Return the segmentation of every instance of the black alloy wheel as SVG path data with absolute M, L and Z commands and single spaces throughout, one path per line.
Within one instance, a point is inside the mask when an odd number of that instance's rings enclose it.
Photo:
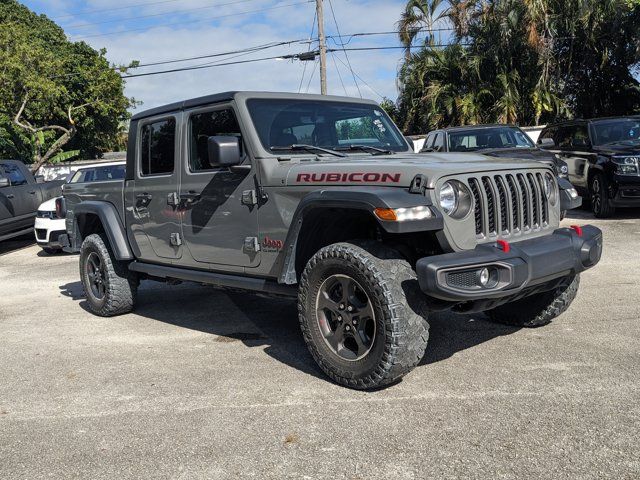
M 341 274 L 336 274 L 327 278 L 318 291 L 316 302 L 316 318 L 325 341 L 331 350 L 343 360 L 356 361 L 365 357 L 372 348 L 376 333 L 376 325 L 374 309 L 368 296 L 359 283 L 349 276 Z

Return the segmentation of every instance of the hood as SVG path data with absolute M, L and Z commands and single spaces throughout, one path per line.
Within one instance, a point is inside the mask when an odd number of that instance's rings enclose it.
M 631 143 L 627 144 L 611 144 L 596 146 L 593 147 L 593 150 L 599 154 L 611 156 L 616 155 L 623 155 L 640 156 L 640 144 L 636 143 Z
M 376 185 L 408 187 L 415 176 L 421 174 L 427 176 L 429 188 L 434 188 L 438 179 L 449 175 L 470 174 L 491 171 L 516 170 L 541 168 L 540 163 L 504 158 L 498 158 L 472 153 L 421 154 L 401 153 L 400 154 L 375 156 L 353 155 L 343 158 L 324 158 L 319 161 L 307 160 L 309 161 L 288 162 L 285 178 L 279 181 L 275 179 L 275 185 Z
M 500 149 L 491 149 L 481 150 L 479 153 L 486 155 L 498 157 L 504 157 L 508 158 L 548 162 L 552 163 L 556 160 L 554 154 L 537 148 L 502 148 Z
M 56 209 L 56 199 L 62 197 L 55 197 L 53 198 L 48 200 L 42 203 L 38 208 L 38 210 L 43 211 L 55 211 Z

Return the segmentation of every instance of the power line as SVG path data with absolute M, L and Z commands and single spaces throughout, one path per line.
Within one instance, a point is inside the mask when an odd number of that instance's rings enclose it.
M 311 41 L 313 38 L 313 34 L 314 34 L 317 16 L 317 11 L 318 10 L 314 9 L 314 17 L 312 23 L 312 27 L 311 32 L 309 38 L 310 42 L 308 46 L 307 52 L 310 52 L 312 44 Z M 305 62 L 304 65 L 303 71 L 298 90 L 298 93 L 302 92 L 301 91 L 304 80 L 306 73 L 308 62 Z
M 358 79 L 360 79 L 362 83 L 370 89 L 373 93 L 377 95 L 382 99 L 386 98 L 385 97 L 367 83 L 362 77 L 358 75 L 354 72 Z M 341 57 L 335 57 L 343 64 L 346 68 L 346 64 L 339 58 Z
M 52 17 L 53 20 L 57 20 L 63 18 L 73 17 L 85 15 L 91 15 L 97 13 L 109 12 L 127 9 L 137 7 L 152 6 L 162 4 L 170 3 L 174 3 L 183 0 L 162 0 L 158 1 L 143 3 L 133 4 L 119 7 L 104 9 L 72 13 L 59 16 L 55 17 Z
M 345 94 L 346 97 L 348 94 L 339 69 L 337 63 L 335 59 L 335 53 L 332 53 L 331 56 L 332 59 L 337 73 L 341 84 Z
M 283 56 L 276 56 L 253 59 L 231 62 L 209 64 L 178 68 L 174 69 L 128 75 L 121 75 L 122 79 L 127 79 L 148 76 L 180 72 L 204 69 L 216 67 L 260 62 L 270 60 L 279 60 L 292 59 L 296 57 L 296 55 L 285 55 Z
M 140 31 L 146 31 L 154 28 L 205 22 L 218 19 L 242 15 L 258 13 L 273 10 L 291 7 L 311 3 L 315 0 L 306 0 L 299 2 L 293 3 L 271 7 L 259 9 L 249 11 L 239 12 L 202 19 L 160 24 L 136 29 L 129 29 L 97 34 L 87 35 L 82 35 L 73 38 L 89 38 L 107 36 Z
M 355 74 L 351 65 L 347 51 L 343 48 L 344 55 L 347 61 L 348 67 L 351 72 L 354 82 L 360 98 L 363 98 L 358 84 L 356 78 Z M 332 3 L 332 0 L 329 0 L 330 9 L 332 14 L 338 35 L 342 35 L 341 34 L 335 13 Z
M 107 24 L 109 23 L 126 22 L 141 19 L 163 16 L 177 14 L 181 14 L 196 11 L 204 10 L 219 7 L 221 7 L 256 1 L 257 0 L 236 0 L 236 1 L 217 4 L 207 6 L 181 10 L 177 10 L 166 12 L 130 17 L 122 19 L 114 19 L 96 22 L 69 25 L 65 26 L 66 29 L 77 28 L 82 28 L 97 25 Z

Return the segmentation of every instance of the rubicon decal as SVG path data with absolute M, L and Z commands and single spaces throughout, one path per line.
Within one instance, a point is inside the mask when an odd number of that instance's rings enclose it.
M 299 173 L 297 176 L 297 182 L 302 183 L 399 183 L 401 178 L 401 173 L 391 173 L 357 172 L 355 173 Z

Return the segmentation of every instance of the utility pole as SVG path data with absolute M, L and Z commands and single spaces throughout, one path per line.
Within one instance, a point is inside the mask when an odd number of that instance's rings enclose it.
M 318 26 L 319 42 L 320 64 L 321 95 L 327 95 L 327 79 L 326 56 L 327 52 L 324 25 L 323 0 L 316 0 Z

